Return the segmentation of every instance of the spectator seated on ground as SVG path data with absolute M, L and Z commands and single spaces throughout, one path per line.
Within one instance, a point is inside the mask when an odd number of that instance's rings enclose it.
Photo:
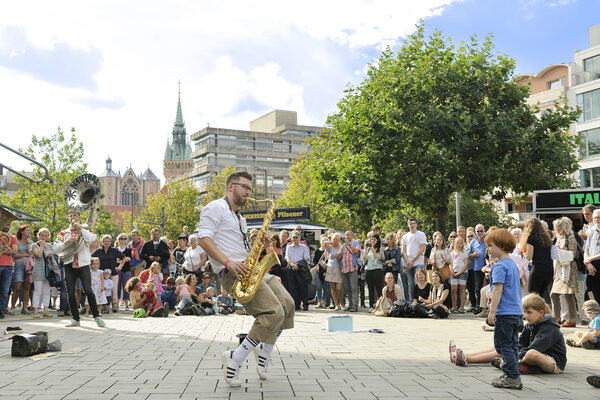
M 446 318 L 450 315 L 449 310 L 451 306 L 450 287 L 450 282 L 442 283 L 442 277 L 440 271 L 433 271 L 432 278 L 433 283 L 431 286 L 431 290 L 428 298 L 419 297 L 419 304 L 414 305 L 415 311 L 415 315 L 420 316 L 429 315 L 434 318 Z
M 168 304 L 171 310 L 175 309 L 177 302 L 177 295 L 175 294 L 176 288 L 176 283 L 174 277 L 168 277 L 165 285 L 163 285 L 163 292 L 161 296 L 161 300 L 164 304 Z
M 590 320 L 589 326 L 587 331 L 576 331 L 574 334 L 575 338 L 569 338 L 566 342 L 569 346 L 576 347 L 582 347 L 588 349 L 596 349 L 600 348 L 600 304 L 594 300 L 589 300 L 583 303 L 583 309 L 585 313 Z
M 403 288 L 399 285 L 394 283 L 394 272 L 387 272 L 384 279 L 386 284 L 382 290 L 382 296 L 378 299 L 377 303 L 372 312 L 375 316 L 387 316 L 388 313 L 393 303 L 398 300 L 404 300 Z
M 206 272 L 202 274 L 202 281 L 198 286 L 200 293 L 206 293 L 208 287 L 212 287 L 214 289 L 215 293 L 217 292 L 217 288 L 215 284 L 216 283 L 211 282 L 211 277 L 210 273 Z
M 528 323 L 524 328 L 519 338 L 519 372 L 523 374 L 542 373 L 560 373 L 564 370 L 567 360 L 563 336 L 558 325 L 552 316 L 550 310 L 544 300 L 538 294 L 531 294 L 522 299 L 523 309 Z M 499 369 L 502 364 L 501 358 L 493 347 L 489 349 L 467 354 L 457 347 L 451 339 L 450 344 L 450 359 L 458 366 L 466 366 L 470 363 L 485 363 L 490 362 Z
M 217 297 L 216 301 L 217 305 L 217 312 L 225 315 L 233 313 L 235 311 L 234 306 L 235 308 L 235 299 L 227 293 L 226 289 L 221 289 L 221 294 Z
M 211 286 L 209 286 L 204 294 L 204 297 L 199 307 L 203 307 L 206 312 L 207 315 L 214 315 L 216 312 L 216 303 L 217 305 L 216 298 L 215 289 Z
M 149 282 L 144 285 L 141 282 L 139 278 L 135 277 L 128 280 L 125 288 L 129 294 L 133 310 L 140 308 L 144 309 L 149 316 L 156 317 L 167 317 L 169 312 L 167 304 L 163 308 L 161 300 L 157 298 L 155 293 L 154 282 Z

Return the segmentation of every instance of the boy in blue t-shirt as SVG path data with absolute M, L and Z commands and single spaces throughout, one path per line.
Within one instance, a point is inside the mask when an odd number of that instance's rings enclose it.
M 518 367 L 518 357 L 519 353 L 518 344 L 519 331 L 523 325 L 522 317 L 521 292 L 518 268 L 509 255 L 514 249 L 516 244 L 513 236 L 506 229 L 495 229 L 486 236 L 485 240 L 490 256 L 499 260 L 492 268 L 490 274 L 490 285 L 492 298 L 488 318 L 488 324 L 495 325 L 494 332 L 494 347 L 503 360 L 502 367 L 504 374 L 491 382 L 494 387 L 517 389 L 522 389 L 522 384 Z
M 169 277 L 166 282 L 166 285 L 162 285 L 163 289 L 163 293 L 161 295 L 161 299 L 163 304 L 169 304 L 169 309 L 174 310 L 177 303 L 177 296 L 175 293 L 176 288 L 175 284 L 175 280 L 173 277 Z

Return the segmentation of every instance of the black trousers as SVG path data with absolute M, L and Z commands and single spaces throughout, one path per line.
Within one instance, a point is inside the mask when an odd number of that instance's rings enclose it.
M 474 273 L 474 285 L 476 304 L 475 302 L 475 307 L 479 307 L 481 294 L 481 288 L 483 287 L 483 283 L 485 276 L 484 272 L 478 271 L 473 271 Z
M 528 283 L 528 293 L 536 293 L 542 297 L 543 297 L 547 304 L 551 304 L 549 293 L 549 289 L 550 289 L 553 282 L 553 272 L 543 272 L 538 269 L 534 266 L 530 273 Z
M 468 276 L 466 286 L 467 292 L 468 290 L 469 301 L 471 305 L 472 308 L 475 308 L 479 306 L 479 304 L 476 299 L 477 299 L 475 292 L 475 277 L 474 270 L 470 269 L 469 271 L 468 269 Z
M 369 295 L 369 306 L 374 308 L 378 299 L 382 293 L 382 289 L 384 285 L 384 278 L 383 269 L 376 269 L 372 270 L 365 270 L 365 279 L 368 287 Z
M 302 303 L 303 309 L 308 309 L 308 287 L 300 283 L 298 279 L 297 273 L 292 268 L 288 268 L 286 271 L 288 287 L 287 286 L 288 291 L 294 300 L 296 310 L 300 309 Z
M 86 295 L 88 299 L 88 302 L 94 318 L 98 317 L 99 315 L 96 299 L 91 287 L 91 275 L 89 266 L 85 266 L 78 268 L 73 268 L 71 263 L 64 265 L 65 274 L 65 278 L 67 286 L 68 297 L 68 301 L 73 319 L 79 322 L 79 310 L 75 294 L 75 284 L 76 278 L 79 278 L 83 287 L 83 291 Z
M 361 275 L 359 274 L 357 280 L 358 278 L 358 285 L 360 298 L 360 302 L 361 306 L 365 307 L 365 280 L 363 279 L 361 279 Z
M 595 276 L 591 276 L 587 272 L 584 287 L 584 301 L 590 300 L 589 292 L 592 292 L 595 300 L 600 303 L 600 268 L 596 267 L 597 271 Z
M 414 305 L 415 313 L 416 318 L 424 318 L 428 317 L 433 316 L 434 313 L 439 318 L 447 318 L 450 314 L 447 309 L 440 305 L 436 305 L 431 308 L 427 308 L 423 303 L 419 303 Z M 431 310 L 431 313 L 428 312 Z

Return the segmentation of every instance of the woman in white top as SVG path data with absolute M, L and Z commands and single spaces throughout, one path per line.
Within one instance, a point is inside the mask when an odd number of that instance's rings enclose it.
M 207 257 L 205 252 L 202 247 L 198 245 L 198 240 L 196 235 L 189 235 L 189 241 L 190 247 L 187 248 L 184 259 L 183 267 L 186 272 L 195 274 L 197 277 L 202 274 L 205 265 L 207 261 Z
M 430 257 L 428 261 L 435 269 L 442 269 L 444 265 L 452 263 L 450 255 L 450 250 L 446 247 L 445 239 L 441 232 L 438 231 L 433 234 L 433 242 L 434 246 L 430 254 Z M 428 275 L 428 280 L 432 281 Z
M 454 247 L 451 253 L 452 263 L 452 269 L 450 278 L 451 288 L 452 309 L 449 311 L 459 313 L 464 313 L 464 306 L 466 294 L 465 289 L 466 283 L 468 276 L 467 268 L 468 266 L 468 251 L 465 250 L 463 237 L 458 236 L 454 242 Z M 460 298 L 460 304 L 457 309 L 457 302 Z
M 331 293 L 336 311 L 340 311 L 343 307 L 342 301 L 343 301 L 342 281 L 341 272 L 341 266 L 337 257 L 341 250 L 341 237 L 339 233 L 335 233 L 332 237 L 332 242 L 327 251 L 328 255 L 328 265 L 325 280 L 330 283 Z

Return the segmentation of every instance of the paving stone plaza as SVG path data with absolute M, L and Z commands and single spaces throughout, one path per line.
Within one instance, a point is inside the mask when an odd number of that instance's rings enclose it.
M 106 316 L 107 328 L 98 328 L 91 318 L 83 318 L 80 328 L 65 328 L 68 318 L 40 319 L 10 317 L 0 322 L 2 333 L 9 326 L 19 326 L 27 333 L 46 330 L 50 341 L 61 339 L 63 351 L 49 357 L 36 360 L 10 357 L 11 340 L 0 340 L 0 398 L 5 399 L 194 399 L 286 399 L 327 400 L 457 399 L 550 398 L 573 399 L 598 399 L 600 391 L 585 383 L 586 376 L 600 373 L 600 351 L 568 348 L 568 364 L 563 375 L 523 375 L 524 390 L 495 389 L 488 383 L 502 372 L 487 364 L 462 368 L 449 363 L 448 342 L 451 337 L 467 352 L 492 347 L 494 333 L 481 331 L 481 320 L 469 315 L 452 316 L 446 320 L 397 319 L 375 317 L 363 311 L 353 315 L 355 333 L 335 333 L 324 330 L 326 316 L 335 315 L 328 311 L 313 310 L 296 314 L 296 329 L 284 332 L 278 341 L 267 381 L 260 381 L 255 371 L 254 355 L 250 355 L 241 374 L 243 385 L 233 389 L 224 382 L 221 366 L 221 352 L 237 345 L 236 334 L 248 331 L 253 317 L 239 315 L 200 317 L 181 317 L 134 319 L 126 312 Z M 371 328 L 381 328 L 384 334 L 368 333 Z M 564 335 L 571 334 L 575 329 L 562 328 Z

